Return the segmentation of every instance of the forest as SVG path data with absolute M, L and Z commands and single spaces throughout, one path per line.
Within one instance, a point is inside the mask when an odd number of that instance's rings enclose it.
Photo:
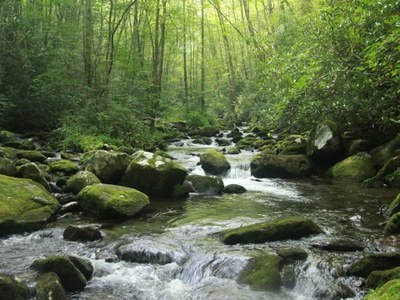
M 101 0 L 3 0 L 0 5 L 0 126 L 10 130 L 55 130 L 66 148 L 88 150 L 104 143 L 142 147 L 148 147 L 161 141 L 169 122 L 185 121 L 190 125 L 229 125 L 244 122 L 262 127 L 267 132 L 303 133 L 325 118 L 333 119 L 343 131 L 370 132 L 375 135 L 385 132 L 395 132 L 399 129 L 400 53 L 400 3 L 395 0 L 321 0 L 317 1 L 279 0 L 157 0 L 153 1 Z

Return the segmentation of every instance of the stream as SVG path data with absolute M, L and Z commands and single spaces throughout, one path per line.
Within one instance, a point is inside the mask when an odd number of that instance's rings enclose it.
M 328 252 L 315 249 L 310 246 L 311 242 L 324 238 L 347 237 L 363 243 L 366 248 L 364 252 L 377 251 L 400 251 L 400 243 L 392 236 L 383 237 L 381 223 L 386 220 L 380 208 L 394 199 L 398 191 L 389 189 L 361 189 L 358 184 L 338 182 L 314 178 L 306 180 L 258 179 L 250 177 L 250 162 L 255 153 L 246 150 L 237 155 L 225 155 L 233 168 L 223 178 L 225 185 L 235 183 L 243 186 L 249 191 L 239 195 L 228 194 L 209 196 L 192 194 L 187 200 L 156 200 L 136 218 L 120 223 L 110 222 L 102 223 L 103 241 L 82 243 L 65 241 L 61 235 L 68 224 L 100 224 L 98 220 L 78 215 L 72 215 L 58 220 L 44 229 L 29 234 L 15 235 L 0 239 L 0 272 L 16 275 L 32 283 L 35 273 L 28 268 L 35 259 L 49 255 L 76 255 L 89 258 L 95 267 L 94 277 L 82 292 L 70 295 L 70 299 L 149 299 L 247 299 L 340 299 L 344 295 L 352 295 L 350 299 L 361 299 L 366 292 L 359 278 L 348 277 L 344 275 L 347 267 L 362 256 L 363 252 Z M 308 254 L 307 260 L 295 263 L 296 285 L 292 288 L 284 288 L 278 293 L 251 290 L 248 286 L 237 283 L 238 275 L 250 257 L 264 253 L 274 253 L 280 247 L 294 247 L 304 249 Z M 312 219 L 324 229 L 325 234 L 294 241 L 283 241 L 258 244 L 228 246 L 221 243 L 213 234 L 222 230 L 288 216 L 305 216 Z M 194 174 L 205 174 L 199 165 L 198 154 L 210 148 L 222 149 L 214 143 L 208 146 L 193 144 L 190 139 L 169 146 L 169 154 Z

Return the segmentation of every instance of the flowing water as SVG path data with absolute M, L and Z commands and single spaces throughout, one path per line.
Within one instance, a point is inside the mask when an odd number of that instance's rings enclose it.
M 233 166 L 224 178 L 225 185 L 235 183 L 244 186 L 249 192 L 239 195 L 204 196 L 194 194 L 185 200 L 156 200 L 137 218 L 121 223 L 101 223 L 104 240 L 99 242 L 81 243 L 64 241 L 61 234 L 68 224 L 95 224 L 99 221 L 76 215 L 61 219 L 42 230 L 30 234 L 9 236 L 0 240 L 0 272 L 15 274 L 28 281 L 33 282 L 34 273 L 28 267 L 35 259 L 49 255 L 71 254 L 89 258 L 95 267 L 94 276 L 83 292 L 71 295 L 71 299 L 261 299 L 339 299 L 344 295 L 354 295 L 352 299 L 361 299 L 364 293 L 360 279 L 344 276 L 347 267 L 364 253 L 327 252 L 313 249 L 309 243 L 321 238 L 350 237 L 365 244 L 366 251 L 399 251 L 399 242 L 392 236 L 384 237 L 379 223 L 385 220 L 381 206 L 390 203 L 398 191 L 386 189 L 362 190 L 357 184 L 323 181 L 318 179 L 304 180 L 257 179 L 250 177 L 250 161 L 255 153 L 243 152 L 238 155 L 225 155 Z M 276 249 L 287 246 L 302 248 L 309 254 L 308 259 L 295 265 L 296 283 L 293 289 L 284 288 L 278 293 L 254 291 L 247 286 L 236 283 L 238 276 L 250 257 L 263 253 L 275 253 Z M 325 234 L 295 241 L 284 241 L 261 244 L 225 246 L 213 235 L 221 230 L 288 216 L 306 216 L 316 221 L 324 229 Z M 205 146 L 192 144 L 191 140 L 186 140 L 176 145 L 171 145 L 169 153 L 194 174 L 205 174 L 197 164 L 199 160 L 198 154 L 211 147 L 221 148 L 215 145 Z

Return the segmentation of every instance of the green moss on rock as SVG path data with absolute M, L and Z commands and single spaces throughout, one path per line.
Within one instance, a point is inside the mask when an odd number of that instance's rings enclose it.
M 74 175 L 69 178 L 66 183 L 67 189 L 67 190 L 77 194 L 85 187 L 90 185 L 95 184 L 101 183 L 97 176 L 91 172 L 87 171 L 80 171 Z
M 6 158 L 1 158 L 0 156 L 0 174 L 13 177 L 17 176 L 18 173 L 17 172 L 16 165 L 10 160 Z
M 52 272 L 48 272 L 40 276 L 37 282 L 36 287 L 36 300 L 50 300 L 54 299 L 59 300 L 66 300 L 68 299 L 65 291 L 62 285 L 59 277 L 56 273 Z
M 22 159 L 23 158 L 27 159 L 32 162 L 39 162 L 41 163 L 43 162 L 48 158 L 40 152 L 39 151 L 31 150 L 33 151 L 25 150 L 21 150 L 23 151 L 18 151 L 16 155 L 18 159 Z
M 194 175 L 190 175 L 186 177 L 186 180 L 191 183 L 191 185 L 195 193 L 214 195 L 222 193 L 224 189 L 224 184 L 222 178 L 217 176 L 210 176 Z
M 23 178 L 31 179 L 32 180 L 40 184 L 44 187 L 47 189 L 45 190 L 52 191 L 48 182 L 45 178 L 45 174 L 43 172 L 35 163 L 30 162 L 23 165 L 18 168 L 19 172 L 19 175 Z
M 150 203 L 148 196 L 141 192 L 132 188 L 120 186 L 104 184 L 96 184 L 85 187 L 78 195 L 78 200 L 83 210 L 89 213 L 92 213 L 98 216 L 110 218 L 122 218 L 131 217 L 137 214 L 146 206 Z
M 280 274 L 280 270 L 283 265 L 283 260 L 279 256 L 273 255 L 261 255 L 263 256 L 258 256 L 250 260 L 249 262 L 242 271 L 239 276 L 238 282 L 250 285 L 251 288 L 256 290 L 279 291 L 282 284 L 282 280 Z
M 364 298 L 364 300 L 396 300 L 400 299 L 399 294 L 400 296 L 400 279 L 395 279 L 397 280 L 392 280 L 388 282 L 375 291 L 373 291 Z
M 383 271 L 374 271 L 370 273 L 367 279 L 366 283 L 369 288 L 376 288 L 383 285 L 384 284 L 389 281 L 395 279 L 400 279 L 400 266 L 395 268 Z
M 263 223 L 260 223 L 227 230 L 220 232 L 223 243 L 229 245 L 255 243 L 263 243 L 268 241 L 272 241 L 292 239 L 298 239 L 309 236 L 309 235 L 323 233 L 322 229 L 316 224 L 312 220 L 301 217 L 289 217 Z
M 3 300 L 25 300 L 30 298 L 29 295 L 29 291 L 27 285 L 23 283 L 19 280 L 14 277 L 8 275 L 2 274 L 0 274 L 0 298 Z
M 367 277 L 372 271 L 379 270 L 386 270 L 394 268 L 400 265 L 400 253 L 396 252 L 392 252 L 394 253 L 390 253 L 370 254 L 365 256 L 351 266 L 348 272 L 349 275 L 354 276 Z
M 172 160 L 149 152 L 139 151 L 133 155 L 133 158 L 125 172 L 120 184 L 122 185 L 134 188 L 146 194 L 151 198 L 167 198 L 172 197 L 174 186 L 178 184 L 182 184 L 187 174 L 187 170 Z
M 398 212 L 391 216 L 384 228 L 384 233 L 389 234 L 391 234 L 400 233 L 400 212 Z
M 392 216 L 398 212 L 400 212 L 400 192 L 395 199 L 391 202 L 389 206 L 390 216 Z
M 31 180 L 11 177 L 0 175 L 0 235 L 36 230 L 41 227 L 53 217 L 56 211 L 60 206 L 57 200 L 50 194 L 39 184 Z
M 50 171 L 54 173 L 60 172 L 62 173 L 69 174 L 73 174 L 79 171 L 79 168 L 77 164 L 69 160 L 61 159 L 62 160 L 55 161 L 50 163 Z
M 200 164 L 206 173 L 208 173 L 214 175 L 219 175 L 224 173 L 230 169 L 230 165 L 223 154 L 214 149 L 210 149 L 200 155 Z
M 339 162 L 333 166 L 332 173 L 332 177 L 339 179 L 344 179 L 356 181 L 362 181 L 375 175 L 376 171 L 372 157 L 368 153 L 362 152 L 364 153 L 359 153 Z
M 291 263 L 295 261 L 302 260 L 306 260 L 308 256 L 307 252 L 305 250 L 298 248 L 290 248 L 284 247 L 286 248 L 281 248 L 277 250 L 277 254 L 283 259 L 285 263 Z

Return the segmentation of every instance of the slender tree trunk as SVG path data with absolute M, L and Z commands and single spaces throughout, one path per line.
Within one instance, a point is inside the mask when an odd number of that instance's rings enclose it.
M 205 61 L 205 29 L 204 27 L 205 19 L 204 0 L 201 0 L 201 74 L 200 95 L 200 106 L 202 110 L 203 111 L 204 111 L 206 106 L 205 103 L 205 82 L 206 78 Z
M 190 112 L 189 111 L 189 90 L 188 84 L 187 63 L 187 36 L 186 29 L 187 31 L 186 16 L 186 0 L 183 0 L 183 57 L 184 85 L 184 101 L 186 113 Z
M 91 88 L 93 84 L 93 62 L 92 58 L 93 54 L 93 33 L 92 10 L 92 0 L 87 0 L 83 2 L 85 2 L 84 17 L 83 44 L 83 51 L 84 69 L 85 79 L 87 87 Z

